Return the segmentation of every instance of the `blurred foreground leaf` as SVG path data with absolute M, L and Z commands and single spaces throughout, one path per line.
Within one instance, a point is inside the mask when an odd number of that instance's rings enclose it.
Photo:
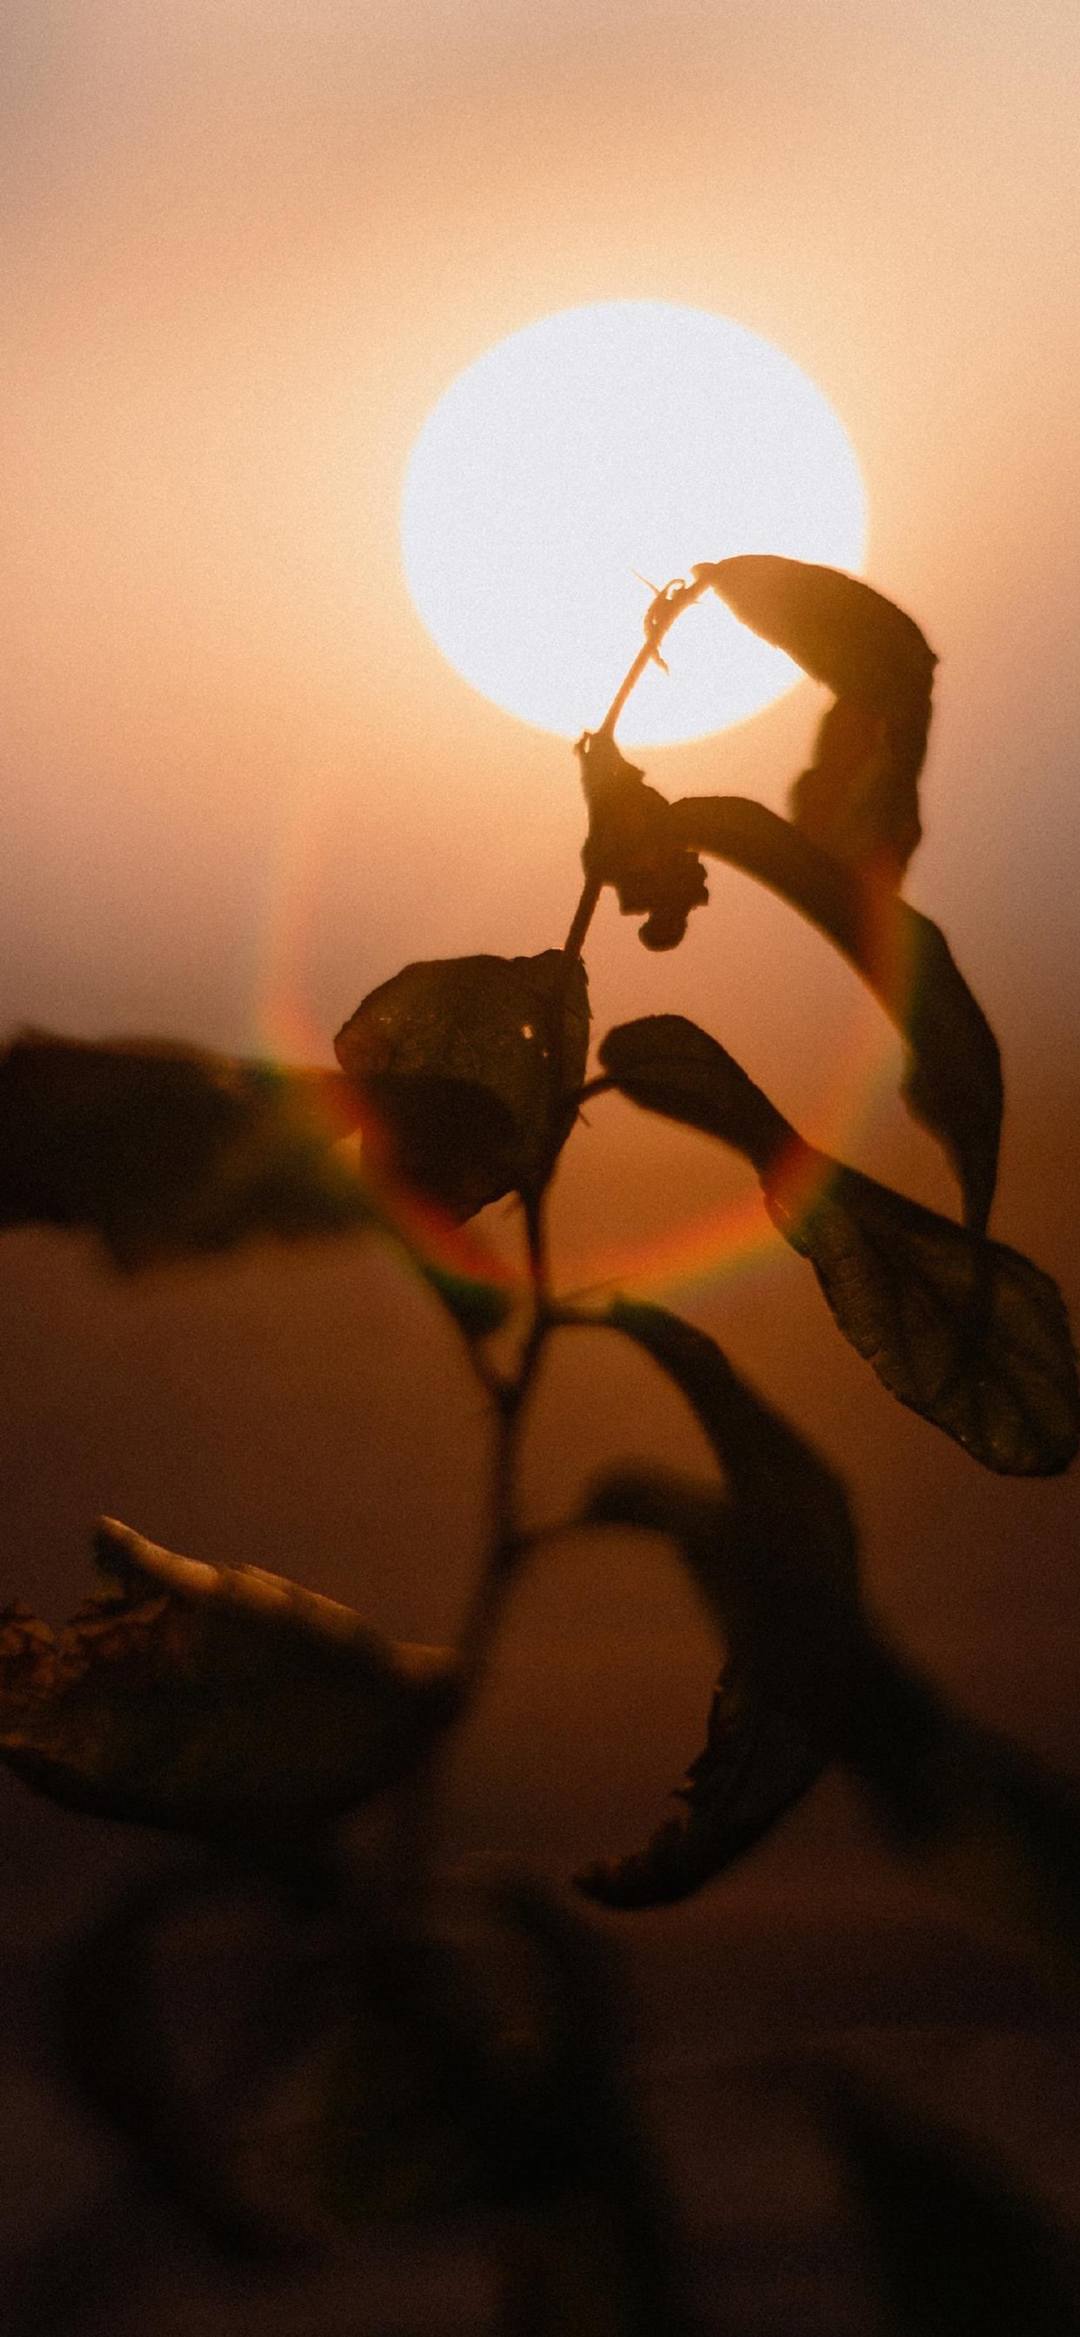
M 828 2106 L 829 2122 L 867 2216 L 891 2306 L 908 2337 L 1074 2337 L 1078 2327 L 1077 2299 L 1062 2243 L 1047 2214 L 1012 2185 L 1002 2170 L 963 2138 L 847 2074 L 833 2083 Z
M 589 1015 L 586 974 L 580 962 L 550 949 L 532 958 L 479 957 L 412 963 L 367 996 L 334 1040 L 338 1060 L 360 1095 L 369 1147 L 381 1151 L 388 1170 L 460 1220 L 507 1193 L 533 1194 L 541 1189 L 573 1123 L 587 1055 Z
M 447 1651 L 390 1642 L 352 1611 L 261 1569 L 212 1567 L 165 1551 L 114 1520 L 102 1520 L 97 1537 L 97 1562 L 115 1587 L 88 1602 L 57 1634 L 16 1606 L 0 1613 L 0 1756 L 28 1785 L 75 1809 L 199 1833 L 263 1838 L 306 1828 L 357 1806 L 410 1772 L 458 1706 L 457 1663 Z
M 114 1262 L 128 1269 L 175 1257 L 223 1250 L 253 1236 L 331 1233 L 369 1221 L 369 1207 L 353 1165 L 334 1155 L 333 1146 L 359 1118 L 345 1081 L 332 1072 L 283 1072 L 186 1047 L 139 1041 L 94 1044 L 30 1032 L 16 1039 L 0 1058 L 0 1225 L 43 1223 L 96 1230 Z
M 795 783 L 792 803 L 796 822 L 815 841 L 841 860 L 899 881 L 921 836 L 917 784 L 926 749 L 935 658 L 915 621 L 866 584 L 835 569 L 772 555 L 743 555 L 693 568 L 694 582 L 712 587 L 740 620 L 794 658 L 811 675 L 834 691 L 838 702 L 821 723 L 814 766 Z
M 955 1164 L 964 1192 L 967 1218 L 977 1232 L 984 1232 L 995 1188 L 1002 1110 L 1001 1064 L 996 1038 L 959 971 L 940 929 L 884 885 L 870 882 L 763 805 L 740 797 L 686 798 L 671 807 L 675 825 L 688 844 L 720 858 L 760 880 L 819 927 L 862 975 L 898 1028 L 910 1052 L 902 1093 L 912 1113 L 943 1141 Z
M 810 1260 L 840 1329 L 894 1396 L 950 1435 L 985 1466 L 1005 1474 L 1053 1475 L 1068 1466 L 1080 1440 L 1080 1392 L 1066 1311 L 1054 1282 L 1020 1253 L 976 1235 L 807 1146 L 717 1041 L 681 1016 L 654 1016 L 615 1028 L 602 1043 L 599 1059 L 612 1083 L 642 1106 L 722 1139 L 748 1155 L 758 1172 L 769 1214 L 789 1245 Z

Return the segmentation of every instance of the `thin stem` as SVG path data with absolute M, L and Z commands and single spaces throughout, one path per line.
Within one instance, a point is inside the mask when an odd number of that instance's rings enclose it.
M 708 579 L 703 577 L 688 583 L 683 579 L 675 579 L 656 594 L 645 616 L 645 640 L 614 697 L 597 735 L 613 736 L 615 727 L 634 688 L 651 663 L 664 664 L 659 647 L 671 626 L 684 609 L 694 603 L 708 587 Z
M 525 1199 L 525 1219 L 532 1306 L 531 1317 L 515 1371 L 501 1380 L 492 1391 L 495 1409 L 487 1555 L 458 1644 L 465 1676 L 471 1690 L 482 1673 L 507 1597 L 527 1545 L 516 1524 L 516 1491 L 518 1448 L 521 1424 L 551 1325 L 548 1313 L 549 1272 L 543 1194 L 532 1194 Z
M 588 877 L 585 882 L 564 946 L 564 956 L 569 962 L 579 957 L 594 913 L 599 900 L 602 887 L 598 880 Z

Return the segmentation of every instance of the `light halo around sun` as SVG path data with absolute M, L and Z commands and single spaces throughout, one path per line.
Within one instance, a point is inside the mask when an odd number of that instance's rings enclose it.
M 617 300 L 553 312 L 493 345 L 454 379 L 425 420 L 407 463 L 401 510 L 402 561 L 412 602 L 443 656 L 474 689 L 528 724 L 571 738 L 598 724 L 638 644 L 651 581 L 658 588 L 701 561 L 768 551 L 858 572 L 865 556 L 866 496 L 857 460 L 840 421 L 821 391 L 780 348 L 723 315 L 659 300 Z M 651 667 L 635 690 L 619 726 L 628 746 L 684 742 L 744 720 L 789 690 L 801 675 L 789 658 L 742 627 L 712 594 L 682 616 L 664 644 L 670 674 Z

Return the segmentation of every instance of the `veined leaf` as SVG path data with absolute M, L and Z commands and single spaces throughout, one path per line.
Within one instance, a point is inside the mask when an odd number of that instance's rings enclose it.
M 797 822 L 816 841 L 839 858 L 899 881 L 921 834 L 916 786 L 926 749 L 935 658 L 916 623 L 892 603 L 858 579 L 831 568 L 771 555 L 745 555 L 693 568 L 694 581 L 712 587 L 744 623 L 793 657 L 808 673 L 834 691 L 840 703 L 826 715 L 819 734 L 815 764 L 794 786 L 793 806 Z
M 603 1042 L 599 1057 L 612 1083 L 649 1109 L 722 1138 L 753 1159 L 772 1220 L 792 1247 L 810 1260 L 840 1328 L 896 1397 L 950 1435 L 984 1465 L 1005 1474 L 1055 1474 L 1070 1464 L 1080 1440 L 1080 1392 L 1066 1311 L 1053 1281 L 1019 1253 L 975 1234 L 807 1147 L 719 1044 L 680 1017 L 660 1016 L 617 1027 Z
M 458 1705 L 457 1663 L 448 1651 L 388 1642 L 351 1610 L 259 1569 L 213 1567 L 164 1550 L 115 1520 L 100 1523 L 96 1559 L 115 1587 L 87 1603 L 57 1635 L 18 1607 L 0 1615 L 0 1757 L 32 1787 L 76 1809 L 199 1833 L 280 1836 L 350 1810 L 405 1775 Z
M 968 1221 L 978 1233 L 985 1230 L 995 1186 L 1002 1111 L 1001 1059 L 994 1034 L 955 964 L 940 928 L 883 885 L 871 883 L 854 869 L 842 865 L 797 828 L 752 799 L 687 797 L 671 807 L 675 827 L 689 845 L 734 865 L 765 884 L 816 925 L 856 968 L 897 1026 L 910 1052 L 902 1093 L 913 1114 L 944 1142 L 960 1178 Z
M 590 819 L 589 833 L 581 856 L 587 877 L 614 887 L 622 914 L 647 916 L 638 936 L 646 946 L 657 951 L 673 948 L 683 939 L 690 910 L 708 901 L 707 880 L 700 860 L 679 836 L 673 817 L 673 807 L 655 790 L 645 785 L 642 771 L 625 760 L 611 735 L 585 733 L 576 746 Z
M 358 1118 L 347 1084 L 337 1073 L 283 1072 L 186 1047 L 135 1041 L 96 1045 L 31 1032 L 16 1039 L 0 1058 L 0 1225 L 42 1223 L 95 1229 L 114 1262 L 129 1269 L 172 1257 L 218 1251 L 260 1234 L 290 1237 L 340 1230 L 370 1221 L 370 1208 L 352 1164 L 337 1157 L 332 1147 Z
M 540 1190 L 575 1118 L 588 1047 L 588 984 L 580 962 L 551 949 L 531 958 L 474 957 L 411 964 L 367 996 L 334 1040 L 338 1060 L 359 1094 L 369 1147 L 383 1152 L 388 1170 L 461 1220 L 510 1191 L 526 1194 Z

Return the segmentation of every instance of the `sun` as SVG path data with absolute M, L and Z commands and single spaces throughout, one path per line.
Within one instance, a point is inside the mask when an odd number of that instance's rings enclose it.
M 610 301 L 552 313 L 492 346 L 451 383 L 424 423 L 406 468 L 401 517 L 403 564 L 412 601 L 439 649 L 468 684 L 523 721 L 570 738 L 597 724 L 635 648 L 650 591 L 701 562 L 744 552 L 772 552 L 858 571 L 863 562 L 867 506 L 859 468 L 842 424 L 819 389 L 783 351 L 725 316 L 662 301 Z M 788 690 L 801 677 L 789 658 L 744 630 L 713 596 L 681 618 L 667 645 L 670 675 L 651 669 L 630 701 L 620 729 L 627 745 L 683 742 L 743 720 Z

